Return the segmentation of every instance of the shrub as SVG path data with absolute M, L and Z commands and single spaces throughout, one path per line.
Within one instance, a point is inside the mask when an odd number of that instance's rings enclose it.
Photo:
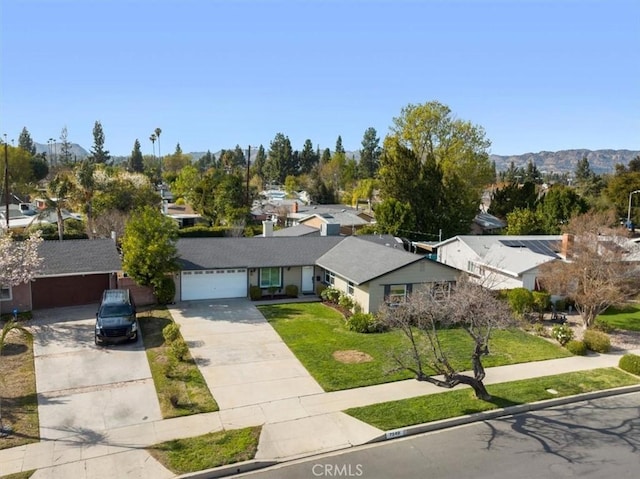
M 552 337 L 556 339 L 564 347 L 568 342 L 572 340 L 574 336 L 573 330 L 567 325 L 563 324 L 564 325 L 555 325 L 552 329 Z
M 336 304 L 337 304 L 340 298 L 341 293 L 340 291 L 336 289 L 331 287 L 327 287 L 326 289 L 322 291 L 321 296 L 322 299 L 329 302 Z
M 548 335 L 547 330 L 542 323 L 538 322 L 535 322 L 532 328 L 533 333 L 539 336 L 543 337 L 547 337 Z
M 169 304 L 174 302 L 176 290 L 175 283 L 172 277 L 164 276 L 160 280 L 157 284 L 154 285 L 154 294 L 159 304 Z
M 249 291 L 251 301 L 252 300 L 257 301 L 255 300 L 260 300 L 262 297 L 262 291 L 260 287 L 259 286 L 251 285 Z
M 181 336 L 179 331 L 180 327 L 176 322 L 172 322 L 163 328 L 162 333 L 166 343 L 172 343 L 177 340 Z
M 557 311 L 561 312 L 566 310 L 566 302 L 564 299 L 560 299 L 555 301 L 555 305 L 556 311 Z
M 170 345 L 169 350 L 170 356 L 174 357 L 177 361 L 183 361 L 187 355 L 189 350 L 188 346 L 185 341 L 181 338 L 174 340 Z
M 597 317 L 591 327 L 594 330 L 609 334 L 615 330 L 615 328 L 602 319 Z
M 521 316 L 530 311 L 533 307 L 534 301 L 532 292 L 524 288 L 516 288 L 508 292 L 507 299 L 508 303 L 511 308 L 513 312 Z
M 640 356 L 633 354 L 626 354 L 621 357 L 619 364 L 619 368 L 632 374 L 640 375 Z
M 541 315 L 550 308 L 551 302 L 549 293 L 545 292 L 534 291 L 533 293 L 532 291 L 533 308 Z
M 573 340 L 569 340 L 565 345 L 566 349 L 575 355 L 584 356 L 587 351 L 587 347 L 583 341 Z
M 352 309 L 354 305 L 354 301 L 353 300 L 349 295 L 342 293 L 341 292 L 338 301 L 339 306 L 348 310 Z
M 584 332 L 583 340 L 588 349 L 597 352 L 602 353 L 608 353 L 611 347 L 610 339 L 608 335 L 599 331 L 592 330 L 588 330 Z
M 317 284 L 315 288 L 316 295 L 324 299 L 322 295 L 322 294 L 327 288 L 327 286 L 323 284 Z
M 294 298 L 298 297 L 298 287 L 295 285 L 287 285 L 285 288 L 285 294 L 289 297 Z
M 373 333 L 384 332 L 386 329 L 385 325 L 379 321 L 377 319 L 372 313 L 354 313 L 347 321 L 347 326 L 349 330 L 360 333 Z

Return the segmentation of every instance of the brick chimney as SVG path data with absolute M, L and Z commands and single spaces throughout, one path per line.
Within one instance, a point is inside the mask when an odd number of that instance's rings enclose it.
M 297 201 L 294 201 L 293 205 L 292 203 L 292 213 L 298 213 L 298 205 Z
M 565 257 L 565 259 L 570 259 L 573 253 L 574 237 L 572 234 L 564 233 L 562 236 L 561 252 L 560 250 L 561 255 Z

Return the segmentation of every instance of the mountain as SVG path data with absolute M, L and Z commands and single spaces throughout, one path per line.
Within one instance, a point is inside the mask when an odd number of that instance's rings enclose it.
M 36 150 L 36 154 L 45 153 L 49 159 L 50 157 L 55 155 L 60 156 L 61 146 L 59 142 L 54 144 L 42 144 L 35 142 Z M 82 159 L 88 156 L 89 152 L 79 145 L 75 143 L 71 143 L 71 154 L 74 159 Z
M 533 162 L 540 171 L 564 173 L 574 173 L 578 160 L 587 157 L 591 170 L 597 174 L 614 172 L 616 163 L 626 165 L 634 158 L 640 155 L 640 151 L 606 149 L 602 150 L 573 149 L 553 152 L 545 151 L 508 156 L 490 155 L 490 159 L 495 162 L 497 171 L 507 170 L 512 161 L 516 167 L 525 167 L 529 161 Z

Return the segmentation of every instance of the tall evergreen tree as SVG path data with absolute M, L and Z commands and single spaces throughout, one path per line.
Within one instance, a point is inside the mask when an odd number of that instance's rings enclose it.
M 143 156 L 141 151 L 141 147 L 140 143 L 138 139 L 135 139 L 134 145 L 130 159 L 129 164 L 130 169 L 135 172 L 142 173 L 144 169 Z
M 258 176 L 263 184 L 265 177 L 264 168 L 266 163 L 267 157 L 263 145 L 260 145 L 257 153 L 252 165 L 253 174 Z
M 264 168 L 266 179 L 271 182 L 275 182 L 278 184 L 283 184 L 285 179 L 288 175 L 297 175 L 298 171 L 297 165 L 294 162 L 293 153 L 290 141 L 288 137 L 281 133 L 277 133 L 273 141 L 271 142 L 267 160 Z
M 379 161 L 381 153 L 381 149 L 379 145 L 380 140 L 377 136 L 376 128 L 370 127 L 365 131 L 362 142 L 362 149 L 360 150 L 359 175 L 362 178 L 373 178 L 376 174 L 379 167 Z
M 320 163 L 324 165 L 331 161 L 331 156 L 332 158 L 331 152 L 329 148 L 325 148 L 322 153 L 322 154 L 320 158 Z
M 236 167 L 246 167 L 247 161 L 245 154 L 242 148 L 237 144 L 233 152 L 233 166 Z
M 32 139 L 30 134 L 26 127 L 23 127 L 18 140 L 18 147 L 28 152 L 34 157 L 36 153 L 36 146 Z
M 346 153 L 343 147 L 342 140 L 341 136 L 339 135 L 336 141 L 336 145 L 334 154 L 336 153 L 340 153 L 344 154 Z
M 216 159 L 215 155 L 210 152 L 212 151 L 208 150 L 197 162 L 197 165 L 200 172 L 204 172 L 211 168 L 217 167 Z
M 306 174 L 310 173 L 314 166 L 318 163 L 319 159 L 313 147 L 311 140 L 307 139 L 304 144 L 303 148 L 299 156 L 300 171 L 302 174 Z
M 111 158 L 109 151 L 104 149 L 105 137 L 104 133 L 103 128 L 100 121 L 96 121 L 94 125 L 93 132 L 94 143 L 92 147 L 90 152 L 89 159 L 92 163 L 98 163 L 105 164 L 109 162 Z
M 72 145 L 68 138 L 68 131 L 66 126 L 61 130 L 60 138 L 61 142 L 60 145 L 60 156 L 61 162 L 65 165 L 70 165 L 72 162 Z

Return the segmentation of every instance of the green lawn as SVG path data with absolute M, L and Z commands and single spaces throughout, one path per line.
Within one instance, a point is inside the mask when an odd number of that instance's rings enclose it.
M 435 394 L 351 409 L 344 412 L 382 430 L 389 430 L 500 408 L 589 392 L 631 385 L 640 383 L 640 379 L 616 368 L 604 368 L 587 371 L 575 372 L 497 384 L 486 386 L 493 399 L 490 403 L 477 399 L 470 388 L 459 389 Z M 556 390 L 557 394 L 550 393 L 548 389 Z
M 320 303 L 294 303 L 258 306 L 262 313 L 310 373 L 326 391 L 340 390 L 412 378 L 411 374 L 404 371 L 391 372 L 396 366 L 389 352 L 407 346 L 406 338 L 398 331 L 376 334 L 363 334 L 350 331 L 346 328 L 342 314 Z M 482 361 L 486 367 L 572 356 L 568 351 L 543 339 L 535 337 L 519 330 L 495 331 L 491 345 L 491 354 Z M 454 351 L 453 363 L 465 369 L 471 369 L 470 356 L 472 342 L 466 333 L 458 328 L 442 332 L 442 344 Z M 372 357 L 372 361 L 346 364 L 335 359 L 332 353 L 347 350 L 361 351 Z
M 619 329 L 636 331 L 640 331 L 640 305 L 629 305 L 621 309 L 610 307 L 603 313 L 596 318 L 603 321 L 612 327 Z
M 261 430 L 261 426 L 242 429 L 216 432 L 190 438 L 169 441 L 146 448 L 150 454 L 164 466 L 176 474 L 183 474 L 212 468 L 224 465 L 253 459 L 257 450 Z

